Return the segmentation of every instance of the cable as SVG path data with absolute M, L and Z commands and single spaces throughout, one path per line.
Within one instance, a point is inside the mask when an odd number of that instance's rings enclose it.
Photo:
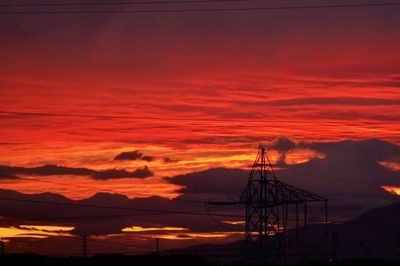
M 230 228 L 227 226 L 226 226 L 222 223 L 221 223 L 216 219 L 209 213 L 208 212 L 207 208 L 206 211 L 210 219 L 217 225 L 221 228 L 225 230 L 232 230 L 232 228 Z
M 219 205 L 221 206 L 234 205 L 238 204 L 236 200 L 229 197 L 226 198 L 233 201 L 229 202 L 223 201 L 213 201 L 217 198 L 215 197 L 210 199 L 205 202 L 205 212 L 209 214 L 209 218 L 217 225 L 225 230 L 232 230 L 232 229 L 220 222 L 212 216 L 212 214 L 208 212 L 208 205 Z
M 84 220 L 88 219 L 88 220 L 101 218 L 102 219 L 106 219 L 106 218 L 110 219 L 122 217 L 131 217 L 140 216 L 155 215 L 159 215 L 158 211 L 153 213 L 148 212 L 150 213 L 127 214 L 104 215 L 84 216 L 62 216 L 58 217 L 36 218 L 19 218 L 7 217 L 6 221 L 5 219 L 0 220 L 0 223 L 9 223 L 15 221 L 23 222 L 28 221 L 35 221 L 39 222 L 48 221 L 58 221 L 69 222 L 69 220 Z
M 5 220 L 0 220 L 0 223 L 8 223 L 14 221 L 58 221 L 58 220 L 67 222 L 69 220 L 75 220 L 80 219 L 84 220 L 96 219 L 103 218 L 101 219 L 110 218 L 108 219 L 123 217 L 133 217 L 140 216 L 157 215 L 161 215 L 158 211 L 156 212 L 143 213 L 127 214 L 101 215 L 87 216 L 62 216 L 58 217 L 38 218 L 25 218 L 27 219 L 9 217 Z M 341 221 L 329 221 L 328 224 L 344 225 L 345 224 L 367 225 L 386 226 L 393 226 L 397 227 L 400 226 L 400 223 L 389 223 L 367 222 L 363 222 Z M 203 209 L 198 211 L 193 211 L 191 212 L 205 214 L 209 216 L 215 222 L 215 218 L 211 216 L 220 216 L 220 214 L 210 213 L 208 212 L 216 211 L 218 210 L 207 210 L 206 213 Z M 307 220 L 311 222 L 323 223 L 325 221 L 321 221 Z M 232 230 L 232 228 L 225 227 L 224 229 Z M 238 218 L 244 218 L 241 216 L 234 216 Z M 240 210 L 238 209 L 229 209 L 232 210 Z M 287 219 L 293 221 L 295 219 Z
M 219 211 L 217 210 L 208 210 L 204 214 L 204 210 L 194 211 L 188 211 L 166 210 L 153 209 L 135 208 L 109 206 L 89 204 L 75 203 L 56 202 L 48 201 L 30 200 L 26 199 L 16 199 L 10 198 L 0 197 L 0 200 L 23 202 L 38 204 L 45 204 L 65 206 L 85 207 L 90 208 L 95 208 L 108 209 L 121 210 L 134 211 L 147 212 L 144 214 L 130 214 L 125 216 L 138 216 L 142 215 L 163 214 L 173 214 L 192 215 L 209 216 L 211 211 Z M 344 221 L 336 220 L 327 222 L 334 224 L 345 224 L 347 223 L 363 225 L 372 225 L 395 226 L 400 226 L 400 223 L 388 223 L 368 222 Z M 226 214 L 216 213 L 212 213 L 213 216 L 223 217 L 238 218 L 243 218 L 243 216 L 239 215 Z M 107 217 L 114 217 L 123 216 L 125 215 L 109 215 L 100 216 L 104 218 Z M 59 218 L 47 218 L 50 219 L 68 219 L 68 217 L 61 217 Z M 324 222 L 326 221 L 313 220 L 309 221 L 316 222 Z M 78 218 L 88 219 L 91 217 L 79 217 Z M 293 219 L 287 219 L 290 220 L 295 220 Z M 97 218 L 98 216 L 93 217 Z
M 176 198 L 171 200 L 173 201 L 175 200 L 189 202 L 205 204 L 205 210 L 191 211 L 168 211 L 164 210 L 144 209 L 128 208 L 108 206 L 98 205 L 85 204 L 73 203 L 63 203 L 57 202 L 43 201 L 27 200 L 19 199 L 1 198 L 0 196 L 0 200 L 7 200 L 20 201 L 34 203 L 47 204 L 51 204 L 86 207 L 101 208 L 124 210 L 144 211 L 148 213 L 136 214 L 124 214 L 108 215 L 86 216 L 62 217 L 56 217 L 36 219 L 24 219 L 27 220 L 48 221 L 52 220 L 73 219 L 88 219 L 107 218 L 126 217 L 135 216 L 156 215 L 162 213 L 171 214 L 169 213 L 186 214 L 200 214 L 209 216 L 213 221 L 221 226 L 215 219 L 212 215 L 222 217 L 244 218 L 241 216 L 235 215 L 221 214 L 209 213 L 215 211 L 221 211 L 219 210 L 208 210 L 207 206 L 212 200 L 202 201 Z M 390 223 L 368 222 L 345 221 L 343 220 L 331 220 L 327 223 L 334 224 L 348 224 L 367 225 L 400 226 L 400 223 Z M 20 179 L 25 179 L 31 181 L 50 183 L 60 185 L 72 186 L 76 187 L 77 186 L 65 183 L 23 177 Z M 319 220 L 309 220 L 310 222 L 321 223 L 325 223 L 325 221 Z M 223 209 L 226 210 L 239 210 L 239 208 L 231 208 L 229 209 Z M 105 192 L 110 192 L 114 193 L 114 191 L 108 190 L 102 190 Z M 88 187 L 82 186 L 78 187 L 89 189 Z M 296 219 L 286 219 L 293 221 Z M 8 222 L 3 220 L 2 222 Z
M 117 245 L 129 247 L 140 248 L 145 249 L 149 249 L 154 250 L 154 248 L 146 246 L 143 246 L 135 244 L 131 244 L 119 242 L 109 241 L 108 239 L 106 240 L 102 240 L 92 239 L 89 237 L 88 236 L 87 241 L 92 242 L 108 245 Z M 83 239 L 79 236 L 75 236 L 71 235 L 69 236 L 61 236 L 61 237 L 69 239 L 76 239 L 80 240 Z M 141 253 L 143 253 L 142 251 Z
M 133 245 L 126 243 L 117 242 L 106 240 L 107 241 L 101 240 L 97 240 L 88 238 L 87 240 L 91 242 L 94 242 L 104 244 L 121 245 L 121 246 L 134 247 L 146 249 L 149 249 L 154 250 L 154 248 L 152 247 L 137 245 Z
M 36 112 L 20 112 L 0 111 L 0 115 L 4 117 L 12 117 L 10 118 L 17 117 L 25 116 L 48 117 L 60 117 L 83 118 L 88 118 L 111 119 L 117 119 L 140 120 L 153 120 L 158 122 L 161 121 L 181 121 L 190 122 L 193 124 L 201 124 L 205 121 L 210 122 L 235 122 L 242 123 L 247 120 L 238 118 L 234 119 L 204 118 L 200 120 L 191 118 L 181 117 L 156 117 L 140 116 L 128 115 L 124 116 L 94 115 L 76 114 L 58 113 Z M 274 120 L 275 122 L 279 122 L 281 120 Z
M 110 115 L 96 115 L 76 114 L 60 113 L 38 112 L 24 112 L 4 111 L 0 111 L 0 115 L 13 116 L 34 116 L 67 117 L 93 118 L 110 119 L 137 119 L 163 121 L 163 120 L 174 121 L 184 121 L 199 122 L 195 119 L 183 117 L 148 117 L 144 116 L 124 115 L 120 116 Z M 248 121 L 248 119 L 235 118 L 235 120 L 229 119 L 207 118 L 202 118 L 201 121 L 221 122 L 232 121 L 236 121 L 241 122 Z M 280 121 L 288 121 L 286 120 L 274 120 L 275 122 Z
M 86 216 L 62 216 L 58 217 L 38 218 L 29 218 L 25 219 L 21 218 L 6 218 L 9 220 L 0 220 L 0 223 L 6 223 L 14 221 L 55 221 L 60 220 L 65 221 L 77 219 L 90 219 L 107 218 L 130 217 L 140 216 L 155 215 L 160 215 L 159 210 L 150 210 L 145 213 L 123 214 L 102 215 Z M 347 224 L 365 225 L 388 226 L 400 226 L 400 223 L 390 223 L 368 222 L 345 221 L 343 220 L 332 220 L 327 222 L 330 224 L 336 224 L 340 225 Z M 213 216 L 229 217 L 238 218 L 243 218 L 243 216 L 226 214 L 212 213 L 219 210 L 211 210 L 205 209 L 207 210 L 185 211 L 178 211 L 181 212 L 185 212 L 185 214 L 200 214 L 209 216 L 215 222 L 216 222 Z M 318 223 L 325 223 L 325 221 L 319 220 L 309 220 L 307 221 Z M 241 210 L 235 208 L 225 209 L 226 210 Z M 293 221 L 296 219 L 288 219 L 287 220 Z M 164 212 L 169 212 L 168 210 Z M 223 229 L 228 229 L 227 227 Z M 229 228 L 231 230 L 233 229 Z
M 75 114 L 57 113 L 35 112 L 18 112 L 4 111 L 0 111 L 0 114 L 12 115 L 16 115 L 39 116 L 70 117 L 94 118 L 111 119 L 134 119 L 155 120 L 166 120 L 187 121 L 191 121 L 194 119 L 186 118 L 166 118 L 154 117 L 132 116 L 117 116 L 95 115 L 91 115 Z M 211 119 L 214 121 L 226 121 L 226 119 Z
M 264 122 L 265 121 L 250 121 L 244 118 L 227 119 L 221 118 L 202 118 L 202 120 L 183 117 L 155 117 L 137 116 L 131 115 L 119 116 L 95 115 L 75 114 L 59 113 L 37 112 L 22 112 L 4 111 L 0 111 L 0 115 L 7 117 L 25 116 L 29 116 L 46 117 L 46 116 L 53 117 L 69 117 L 90 118 L 113 119 L 133 119 L 154 120 L 158 122 L 166 120 L 167 121 L 186 121 L 194 123 L 202 123 L 203 121 L 212 122 L 236 122 L 240 123 L 245 122 L 248 124 Z M 294 123 L 302 120 L 286 120 L 270 119 L 269 122 L 292 122 Z M 397 123 L 395 122 L 386 122 L 389 123 Z M 223 126 L 222 124 L 218 126 Z
M 149 212 L 157 212 L 160 214 L 172 214 L 193 215 L 208 216 L 208 214 L 206 213 L 190 211 L 163 210 L 157 209 L 134 208 L 123 207 L 109 206 L 91 204 L 75 203 L 58 202 L 46 201 L 33 200 L 25 199 L 18 199 L 12 198 L 0 197 L 0 200 L 8 201 L 21 202 L 40 204 L 67 206 L 79 207 L 92 208 L 109 209 L 120 210 L 132 211 Z M 225 217 L 233 217 L 238 218 L 238 217 L 242 218 L 242 216 L 225 214 L 214 214 L 214 216 Z
M 241 250 L 241 248 L 231 247 L 218 247 L 214 248 L 196 249 L 196 246 L 192 246 L 192 247 L 180 250 L 164 250 L 163 253 L 186 253 L 184 252 L 190 253 L 192 252 L 193 254 L 198 253 L 196 254 L 200 253 L 204 255 L 210 255 L 208 254 L 204 254 L 203 251 L 226 251 Z M 364 243 L 383 243 L 396 242 L 396 240 L 394 239 L 382 239 L 380 240 L 374 240 L 356 241 L 352 241 L 340 242 L 334 244 L 337 245 L 348 245 Z M 326 246 L 335 245 L 332 243 L 329 244 L 325 243 L 310 244 L 308 243 L 302 242 L 302 244 L 306 244 L 310 247 L 322 247 Z M 291 256 L 300 256 L 302 255 L 288 254 L 286 255 Z M 292 245 L 288 245 L 291 246 L 296 246 L 296 244 Z M 223 254 L 226 255 L 228 254 Z
M 193 211 L 168 211 L 162 210 L 142 209 L 138 209 L 115 207 L 110 206 L 94 205 L 85 204 L 84 207 L 107 208 L 116 208 L 126 210 L 137 210 L 149 212 L 153 213 L 139 214 L 124 214 L 110 215 L 88 216 L 64 217 L 57 217 L 41 219 L 33 219 L 40 221 L 66 219 L 86 219 L 105 218 L 126 217 L 132 216 L 151 215 L 160 214 L 160 212 L 178 212 L 184 212 L 184 214 L 201 213 L 205 211 L 204 215 L 209 216 L 213 221 L 217 223 L 215 219 L 211 215 L 223 217 L 243 218 L 242 216 L 232 215 L 227 216 L 224 214 L 218 214 L 210 213 L 208 212 L 219 211 L 221 210 L 208 210 L 207 207 L 211 200 L 206 201 L 202 201 L 186 199 L 175 198 L 171 200 L 174 201 L 174 200 L 188 202 L 205 204 L 205 210 Z M 345 221 L 343 220 L 331 220 L 327 222 L 330 224 L 347 224 L 370 225 L 397 226 L 400 226 L 400 223 L 390 223 L 368 222 Z M 60 185 L 72 186 L 76 187 L 76 185 L 45 180 L 41 180 L 32 178 L 27 178 L 23 177 L 22 179 L 31 181 L 42 182 Z M 74 203 L 62 203 L 42 201 L 34 201 L 34 203 L 61 204 L 74 205 L 82 206 L 82 204 Z M 3 198 L 0 197 L 0 200 L 6 200 L 25 201 L 32 202 L 32 200 L 26 200 Z M 325 223 L 325 221 L 319 220 L 309 220 L 310 222 L 319 223 Z M 116 193 L 111 190 L 101 190 L 104 192 Z M 239 208 L 231 208 L 227 210 L 239 210 Z M 295 219 L 288 218 L 287 221 L 294 221 Z M 83 188 L 90 189 L 90 188 L 83 186 L 77 186 Z M 220 203 L 215 205 L 221 205 Z M 1 223 L 6 221 L 0 221 Z
M 392 2 L 386 3 L 374 3 L 352 4 L 324 5 L 315 5 L 293 6 L 258 7 L 238 8 L 218 8 L 196 9 L 169 9 L 147 10 L 87 10 L 65 11 L 52 11 L 48 10 L 40 11 L 1 11 L 0 15 L 5 15 L 12 14 L 16 15 L 31 14 L 33 15 L 38 14 L 130 14 L 163 13 L 190 13 L 199 12 L 203 13 L 208 12 L 224 12 L 247 11 L 272 11 L 295 10 L 318 9 L 345 8 L 375 7 L 391 7 L 400 6 L 400 3 Z
M 161 214 L 157 210 L 157 212 L 136 213 L 130 214 L 116 214 L 104 215 L 82 216 L 65 216 L 41 218 L 20 218 L 8 217 L 5 219 L 0 219 L 0 223 L 10 223 L 14 221 L 24 222 L 29 221 L 35 221 L 39 222 L 48 221 L 57 221 L 70 222 L 70 220 L 76 220 L 81 219 L 83 220 L 88 219 L 86 220 L 96 219 L 103 218 L 101 219 L 107 218 L 111 219 L 115 218 L 124 217 L 133 217 L 142 216 L 155 215 L 159 215 Z M 196 211 L 191 211 L 189 212 L 198 213 L 202 213 L 210 215 L 209 211 L 210 212 L 214 212 L 219 210 L 209 210 L 206 212 L 203 210 L 198 210 Z M 232 210 L 239 210 L 237 209 L 229 209 Z M 210 213 L 213 214 L 215 213 Z
M 248 2 L 252 0 L 193 0 L 171 1 L 166 1 L 140 1 L 134 2 L 130 1 L 124 2 L 85 2 L 55 3 L 10 3 L 0 4 L 1 7 L 35 7 L 52 6 L 50 7 L 59 6 L 108 6 L 131 5 L 142 5 L 165 4 L 177 4 L 200 3 L 208 3 L 231 2 Z

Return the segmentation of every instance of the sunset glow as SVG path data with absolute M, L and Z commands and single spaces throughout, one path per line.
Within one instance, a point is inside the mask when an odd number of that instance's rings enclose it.
M 22 237 L 29 238 L 45 238 L 57 236 L 73 236 L 68 232 L 74 229 L 74 227 L 54 226 L 48 226 L 28 225 L 21 225 L 18 227 L 0 227 L 0 233 L 1 237 L 8 238 Z
M 386 186 L 381 186 L 384 190 L 395 195 L 396 195 L 400 196 L 400 187 Z
M 174 8 L 182 4 L 184 9 L 203 8 L 203 12 L 144 12 L 134 13 L 114 12 L 137 8 L 146 10 L 148 3 L 89 4 L 78 0 L 79 5 L 53 0 L 50 6 L 25 4 L 8 7 L 15 14 L 0 11 L 0 237 L 7 239 L 12 252 L 77 253 L 70 241 L 92 240 L 93 252 L 153 252 L 154 239 L 162 238 L 164 247 L 172 249 L 208 243 L 226 243 L 242 240 L 248 201 L 243 200 L 250 172 L 260 146 L 265 147 L 276 178 L 302 191 L 310 191 L 329 201 L 329 215 L 341 221 L 348 221 L 371 209 L 391 204 L 400 196 L 400 7 L 377 6 L 274 10 L 264 8 L 280 1 L 183 1 L 188 3 L 152 3 L 151 8 Z M 207 8 L 255 7 L 259 5 L 265 9 L 228 12 L 208 12 Z M 322 219 L 316 207 L 310 207 L 310 215 L 317 224 Z M 293 5 L 314 4 L 319 1 L 289 0 L 284 4 Z M 95 7 L 97 12 L 69 12 L 83 9 L 87 11 Z M 283 231 L 273 223 L 272 229 Z M 111 248 L 103 247 L 108 240 Z M 113 12 L 98 12 L 102 8 Z
M 122 232 L 141 232 L 158 231 L 185 231 L 189 230 L 187 228 L 177 227 L 146 227 L 136 226 L 132 226 L 130 227 L 124 228 L 123 227 Z

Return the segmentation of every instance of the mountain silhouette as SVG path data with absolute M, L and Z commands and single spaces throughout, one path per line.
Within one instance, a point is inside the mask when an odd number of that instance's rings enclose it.
M 343 259 L 348 258 L 381 258 L 394 259 L 399 257 L 400 239 L 400 201 L 387 206 L 370 210 L 354 219 L 344 223 L 339 224 L 331 223 L 328 227 L 328 239 L 327 237 L 325 224 L 312 224 L 300 227 L 299 232 L 300 240 L 296 241 L 296 230 L 291 229 L 288 231 L 289 245 L 288 252 L 291 254 L 301 255 L 298 257 L 311 257 L 315 256 L 319 257 Z M 237 241 L 225 244 L 206 244 L 188 247 L 179 251 L 188 253 L 215 257 L 220 257 L 239 256 L 241 246 L 243 241 Z M 301 248 L 295 247 L 295 243 L 301 243 Z

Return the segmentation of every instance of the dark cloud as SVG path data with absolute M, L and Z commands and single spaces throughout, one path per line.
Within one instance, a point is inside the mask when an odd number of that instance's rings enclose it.
M 370 106 L 385 105 L 383 106 L 392 105 L 400 105 L 400 99 L 371 98 L 353 97 L 328 97 L 324 98 L 320 97 L 308 97 L 304 98 L 297 98 L 281 100 L 277 100 L 266 102 L 266 104 L 273 105 L 281 106 L 296 105 L 349 105 L 366 106 Z
M 350 9 L 346 10 L 329 11 L 332 16 L 342 15 L 340 22 L 323 12 L 305 11 L 294 14 L 290 12 L 273 12 L 266 17 L 263 12 L 240 15 L 244 18 L 238 19 L 229 13 L 216 15 L 209 13 L 198 16 L 175 16 L 165 23 L 162 18 L 151 25 L 142 26 L 146 21 L 145 16 L 128 21 L 124 16 L 102 15 L 90 17 L 82 16 L 72 22 L 61 18 L 44 17 L 39 20 L 28 16 L 2 16 L 0 25 L 6 39 L 3 51 L 7 63 L 17 56 L 29 52 L 24 45 L 31 44 L 36 48 L 35 62 L 46 56 L 51 58 L 38 66 L 50 68 L 63 61 L 68 70 L 79 70 L 90 64 L 90 60 L 81 56 L 90 53 L 104 69 L 115 68 L 123 74 L 128 73 L 132 75 L 149 71 L 156 74 L 161 69 L 168 73 L 173 70 L 190 69 L 198 69 L 205 65 L 212 69 L 219 70 L 222 66 L 246 70 L 251 67 L 257 70 L 266 66 L 277 68 L 288 65 L 295 69 L 297 62 L 311 62 L 305 68 L 310 68 L 315 65 L 319 66 L 325 62 L 338 60 L 349 65 L 363 54 L 366 61 L 372 57 L 371 64 L 377 62 L 380 57 L 383 65 L 392 66 L 388 62 L 396 62 L 397 51 L 394 44 L 398 44 L 397 27 L 399 19 L 395 10 L 374 9 L 367 12 L 354 12 Z M 50 56 L 44 53 L 49 47 L 60 51 Z M 155 37 L 165 43 L 162 47 L 154 44 Z M 188 55 L 184 60 L 176 57 L 183 51 Z M 385 47 L 388 51 L 383 55 L 378 47 Z M 371 38 L 371 32 L 376 33 L 381 38 Z M 108 50 L 112 47 L 119 47 L 112 54 Z M 374 29 L 365 30 L 370 24 L 374 24 Z M 32 7 L 24 7 L 24 10 L 37 10 Z M 276 56 L 277 53 L 289 55 L 286 57 Z M 140 42 L 131 36 L 141 36 Z M 365 74 L 364 69 L 358 66 L 360 72 Z M 130 47 L 137 47 L 136 51 L 130 51 Z M 106 36 L 99 41 L 98 35 Z M 358 46 L 354 44 L 364 43 L 363 47 Z M 387 42 L 387 36 L 391 37 L 391 42 Z M 112 60 L 113 64 L 103 65 Z M 313 1 L 301 1 L 305 4 Z M 297 27 L 291 27 L 295 21 Z M 326 37 L 326 30 L 331 33 Z M 76 41 L 81 44 L 76 48 Z M 385 19 L 381 19 L 382 11 Z M 347 52 L 350 57 L 343 56 Z M 180 36 L 185 36 L 184 42 Z M 15 66 L 10 63 L 6 66 Z M 230 30 L 225 30 L 228 25 Z M 264 34 L 267 29 L 269 34 Z
M 18 177 L 14 175 L 2 174 L 0 174 L 0 180 L 3 179 L 17 179 Z
M 274 140 L 274 142 L 268 147 L 271 149 L 272 149 L 284 152 L 292 150 L 296 147 L 296 143 L 289 139 L 290 138 L 283 137 L 279 137 Z
M 137 150 L 129 152 L 123 152 L 117 155 L 114 159 L 115 160 L 137 160 L 139 159 L 144 155 Z
M 135 170 L 131 172 L 125 170 L 113 169 L 101 171 L 97 171 L 93 176 L 92 174 L 92 178 L 97 179 L 105 180 L 108 179 L 129 178 L 146 178 L 154 175 L 154 173 L 146 166 L 143 167 Z
M 27 167 L 18 167 L 4 166 L 0 166 L 0 173 L 4 175 L 12 175 L 16 174 L 25 175 L 40 175 L 44 176 L 53 175 L 91 175 L 96 171 L 85 168 L 73 168 L 54 165 L 45 165 L 43 166 L 29 168 Z
M 317 118 L 322 118 L 337 119 L 342 120 L 345 116 L 346 120 L 357 120 L 364 119 L 384 121 L 394 121 L 399 119 L 399 115 L 396 113 L 387 112 L 383 113 L 377 113 L 379 112 L 371 113 L 367 113 L 354 110 L 321 110 L 312 115 L 312 117 Z
M 32 168 L 22 167 L 0 166 L 0 178 L 6 179 L 11 179 L 18 178 L 18 175 L 29 175 L 39 176 L 62 175 L 80 175 L 89 176 L 94 179 L 100 179 L 104 180 L 107 179 L 130 178 L 144 178 L 148 177 L 153 176 L 153 172 L 146 166 L 142 168 L 137 169 L 131 172 L 121 169 L 94 170 L 86 168 L 78 168 L 66 167 L 54 165 L 43 165 L 45 166 L 33 167 Z
M 281 161 L 276 172 L 279 179 L 290 184 L 313 192 L 329 199 L 332 206 L 338 216 L 353 216 L 369 208 L 387 204 L 393 200 L 394 196 L 383 190 L 380 186 L 385 185 L 400 186 L 400 172 L 382 166 L 379 162 L 392 159 L 400 156 L 400 147 L 390 142 L 375 139 L 359 141 L 322 142 L 309 143 L 301 142 L 296 143 L 288 139 L 280 138 L 271 146 L 281 152 L 286 152 L 293 149 L 306 148 L 314 150 L 325 155 L 323 159 L 314 158 L 307 162 L 293 165 L 288 165 Z M 239 197 L 249 174 L 249 170 L 217 168 L 195 173 L 168 178 L 169 182 L 180 185 L 185 187 L 181 191 L 187 197 L 202 194 L 206 197 L 217 194 L 223 197 Z M 351 208 L 348 212 L 343 207 Z
M 307 147 L 330 156 L 330 158 L 342 159 L 342 163 L 351 158 L 359 163 L 365 162 L 372 163 L 381 161 L 400 156 L 400 146 L 390 142 L 382 140 L 376 139 L 368 139 L 370 140 L 356 141 L 349 140 L 338 142 L 324 142 L 306 143 L 302 142 L 297 145 L 303 147 Z
M 286 153 L 296 148 L 297 144 L 288 138 L 284 137 L 279 137 L 275 139 L 269 147 L 271 149 L 279 151 L 280 155 L 279 161 L 278 163 L 284 162 L 286 157 Z
M 154 157 L 150 156 L 143 156 L 141 159 L 145 161 L 146 161 L 150 162 L 154 160 Z
M 166 163 L 174 163 L 179 161 L 170 157 L 165 157 L 164 159 L 163 157 L 163 162 Z
M 179 192 L 186 194 L 193 194 L 212 195 L 221 195 L 235 197 L 239 196 L 240 192 L 244 187 L 247 181 L 248 171 L 239 169 L 216 168 L 212 168 L 204 171 L 196 172 L 191 173 L 183 175 L 179 175 L 171 178 L 167 178 L 168 181 L 174 184 L 184 186 Z
M 369 87 L 375 88 L 380 87 L 399 87 L 400 85 L 399 79 L 395 76 L 389 77 L 391 76 L 383 76 L 381 80 L 378 81 L 373 79 L 367 79 L 363 81 L 362 80 L 356 81 L 358 80 L 348 80 L 338 79 L 326 80 L 316 79 L 296 80 L 299 82 L 304 82 L 307 84 L 306 86 L 330 88 L 341 87 L 358 87 L 362 88 Z
M 155 158 L 152 156 L 145 155 L 137 150 L 133 151 L 127 152 L 123 152 L 117 155 L 114 159 L 115 160 L 129 160 L 133 161 L 141 159 L 142 160 L 150 162 L 154 160 Z

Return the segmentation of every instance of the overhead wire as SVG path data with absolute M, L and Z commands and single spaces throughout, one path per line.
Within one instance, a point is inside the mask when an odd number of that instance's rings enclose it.
M 154 116 L 152 117 L 148 116 L 126 115 L 99 115 L 77 114 L 61 113 L 39 112 L 27 112 L 5 111 L 0 111 L 0 115 L 3 115 L 7 117 L 22 117 L 26 116 L 49 117 L 69 117 L 88 118 L 111 119 L 125 119 L 152 120 L 161 121 L 165 120 L 170 121 L 189 121 L 195 122 L 196 119 L 184 117 L 160 117 Z M 244 118 L 227 119 L 223 118 L 202 118 L 201 121 L 217 122 L 236 121 L 241 122 L 245 121 L 249 122 L 248 119 Z M 288 121 L 286 120 L 273 120 L 276 121 Z
M 135 247 L 145 249 L 151 249 L 153 248 L 143 246 L 139 246 L 135 244 L 124 243 L 116 242 L 112 242 L 108 240 L 104 241 L 102 240 L 98 240 L 88 239 L 88 241 L 98 242 L 100 243 L 112 245 L 123 245 L 129 247 Z M 354 241 L 335 243 L 335 245 L 347 245 L 352 244 L 369 243 L 392 242 L 397 241 L 392 239 L 386 240 Z M 33 203 L 37 203 L 54 204 L 58 205 L 61 203 L 57 202 L 43 201 L 21 200 L 0 197 L 0 200 L 14 200 Z M 109 208 L 116 209 L 113 207 L 107 206 L 91 205 L 83 204 L 83 207 Z M 331 243 L 324 243 L 320 244 L 310 244 L 313 246 L 329 246 L 334 245 Z M 172 213 L 176 214 L 177 212 L 174 211 L 161 211 L 164 213 Z M 62 205 L 71 205 L 75 206 L 81 204 L 61 204 Z M 198 213 L 188 212 L 183 213 L 187 214 L 200 214 Z M 225 217 L 228 215 L 213 214 L 216 216 L 221 216 Z M 371 223 L 363 223 L 353 222 L 356 224 L 371 224 Z M 382 226 L 382 223 L 372 223 L 376 225 Z M 386 225 L 400 225 L 400 224 L 383 224 Z M 78 236 L 69 236 L 67 237 L 78 238 Z M 203 213 L 199 215 L 210 215 L 207 213 Z M 122 208 L 123 209 L 127 209 L 131 210 L 133 208 Z M 187 250 L 183 252 L 191 254 Z M 227 248 L 227 250 L 232 250 L 232 248 Z M 204 250 L 199 250 L 199 252 L 204 252 Z M 136 253 L 144 253 L 142 252 L 133 252 Z M 182 211 L 177 213 L 182 214 Z M 118 207 L 117 207 L 117 209 L 122 209 Z M 211 251 L 215 251 L 213 248 Z M 149 209 L 144 209 L 147 211 Z M 222 250 L 221 248 L 217 250 Z M 130 253 L 134 254 L 131 251 Z M 231 217 L 231 215 L 228 216 Z M 351 222 L 346 223 L 352 223 Z M 216 254 L 211 254 L 214 255 Z
M 194 215 L 207 216 L 207 213 L 202 213 L 204 210 L 201 212 L 188 211 L 166 210 L 157 209 L 143 208 L 135 208 L 125 207 L 111 206 L 92 204 L 80 203 L 62 202 L 46 201 L 42 200 L 22 199 L 4 197 L 0 197 L 0 200 L 7 201 L 20 202 L 38 204 L 54 205 L 74 207 L 95 208 L 103 209 L 122 210 L 128 211 L 151 212 L 157 212 L 161 214 L 175 214 L 190 215 Z M 225 217 L 241 217 L 243 216 L 224 214 L 214 214 L 214 216 Z
M 21 118 L 28 119 L 27 117 L 35 116 L 38 117 L 60 117 L 83 118 L 90 118 L 109 119 L 146 120 L 153 120 L 158 122 L 163 121 L 187 121 L 187 122 L 203 124 L 204 121 L 211 122 L 236 122 L 241 123 L 245 122 L 248 124 L 259 123 L 264 121 L 250 121 L 246 118 L 236 118 L 232 119 L 224 118 L 212 118 L 202 117 L 202 120 L 192 118 L 182 117 L 162 117 L 152 116 L 154 117 L 147 116 L 125 115 L 98 115 L 76 114 L 61 113 L 39 112 L 24 112 L 4 111 L 0 111 L 0 117 Z M 282 122 L 289 123 L 291 122 L 296 123 L 302 120 L 284 120 L 273 118 L 269 118 L 268 122 Z M 242 124 L 237 126 L 246 127 Z M 221 128 L 224 125 L 218 124 Z M 397 123 L 395 122 L 387 122 L 390 123 Z
M 222 12 L 265 11 L 273 11 L 296 10 L 321 9 L 355 8 L 372 7 L 393 7 L 400 6 L 400 2 L 388 2 L 384 3 L 369 3 L 347 4 L 318 5 L 309 5 L 287 6 L 251 7 L 223 8 L 203 8 L 201 9 L 197 8 L 175 9 L 153 9 L 131 10 L 40 10 L 34 11 L 30 10 L 10 11 L 0 11 L 0 15 L 21 15 L 28 14 L 32 15 L 59 14 L 130 14 L 171 13 L 197 13 L 218 12 Z
M 61 3 L 63 2 L 58 2 L 49 3 L 51 2 L 43 3 L 0 3 L 0 7 L 43 7 L 47 6 L 51 7 L 66 6 L 116 6 L 139 5 L 149 5 L 172 4 L 189 4 L 200 3 L 198 4 L 207 3 L 214 3 L 237 2 L 248 2 L 253 0 L 187 0 L 175 1 L 168 0 L 164 1 L 136 1 L 114 2 L 67 2 Z
M 0 200 L 30 203 L 39 204 L 58 205 L 63 206 L 72 206 L 79 207 L 92 208 L 111 209 L 116 210 L 135 211 L 144 212 L 137 214 L 119 214 L 99 216 L 93 216 L 93 218 L 102 217 L 111 217 L 136 216 L 154 214 L 173 214 L 192 215 L 209 216 L 211 211 L 221 211 L 219 210 L 207 210 L 206 212 L 203 210 L 194 211 L 178 210 L 167 210 L 140 208 L 134 208 L 113 206 L 99 205 L 92 204 L 74 203 L 57 202 L 49 201 L 44 201 L 24 199 L 19 199 L 3 197 L 0 197 Z M 327 223 L 336 224 L 350 224 L 367 225 L 400 226 L 400 223 L 393 223 L 371 222 L 343 221 L 345 220 L 331 220 Z M 212 213 L 213 216 L 220 217 L 239 218 L 243 218 L 243 216 L 239 215 L 219 213 Z M 68 217 L 56 217 L 52 218 L 48 218 L 49 220 L 54 219 L 68 219 Z M 89 219 L 92 217 L 84 216 L 72 217 L 75 218 Z M 308 221 L 319 223 L 323 223 L 326 221 L 318 220 L 310 220 Z M 230 210 L 240 210 L 238 209 L 227 209 Z M 293 218 L 288 220 L 294 220 Z

